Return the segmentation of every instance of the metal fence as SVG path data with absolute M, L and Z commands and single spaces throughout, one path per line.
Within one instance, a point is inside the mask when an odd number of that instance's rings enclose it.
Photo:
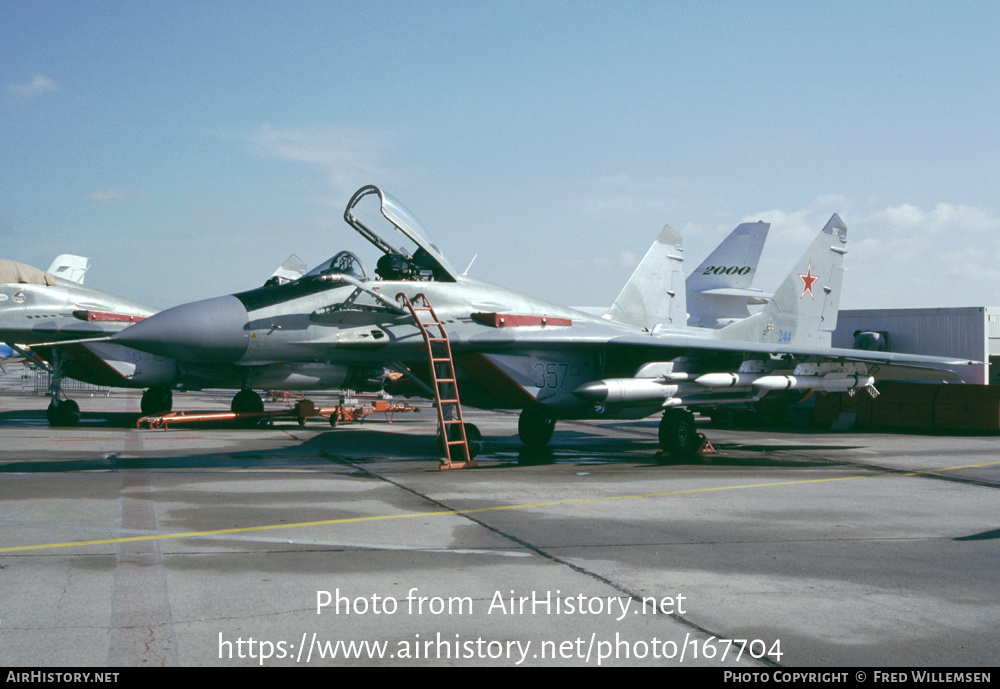
M 0 394 L 27 396 L 43 396 L 48 394 L 52 376 L 49 372 L 22 364 L 5 364 L 0 372 Z M 113 392 L 122 389 L 95 385 L 63 377 L 61 387 L 66 392 L 86 393 L 92 396 L 99 395 L 107 397 Z

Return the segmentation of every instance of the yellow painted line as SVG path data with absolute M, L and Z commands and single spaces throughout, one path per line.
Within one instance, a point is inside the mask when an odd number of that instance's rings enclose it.
M 108 442 L 121 441 L 128 438 L 120 437 L 109 437 L 107 438 L 79 438 L 57 439 L 49 439 L 49 442 Z M 157 435 L 139 436 L 142 440 L 160 440 L 203 439 L 206 436 L 164 436 L 158 433 Z
M 1000 460 L 986 463 L 933 469 L 896 474 L 861 475 L 841 477 L 713 487 L 628 495 L 570 499 L 554 501 L 478 508 L 466 510 L 455 510 L 346 518 L 286 524 L 267 525 L 171 534 L 163 534 L 84 541 L 0 548 L 0 553 L 135 542 L 202 537 L 284 529 L 335 525 L 373 521 L 420 518 L 454 515 L 458 516 L 489 512 L 621 500 L 640 499 L 722 491 L 775 487 L 898 476 L 910 476 L 1000 465 Z

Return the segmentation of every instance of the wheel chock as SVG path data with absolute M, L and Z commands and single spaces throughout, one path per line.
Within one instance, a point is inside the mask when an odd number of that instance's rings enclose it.
M 697 452 L 699 454 L 717 454 L 717 451 L 712 444 L 707 438 L 704 434 L 699 434 L 698 437 L 701 443 Z

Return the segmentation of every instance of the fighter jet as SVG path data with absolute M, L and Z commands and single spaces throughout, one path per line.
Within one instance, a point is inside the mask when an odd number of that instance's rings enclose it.
M 25 346 L 106 335 L 117 331 L 154 313 L 157 309 L 83 286 L 83 278 L 90 264 L 86 258 L 66 254 L 58 256 L 47 272 L 15 261 L 0 259 L 0 339 L 24 356 L 28 355 Z M 61 381 L 64 376 L 95 383 L 86 360 L 86 350 L 81 346 L 39 348 L 38 353 L 48 361 L 52 377 L 48 415 L 50 422 L 56 425 L 74 424 L 79 418 L 79 407 L 76 402 L 62 398 Z
M 89 264 L 86 258 L 61 254 L 47 272 L 13 261 L 0 259 L 0 340 L 23 356 L 28 356 L 27 346 L 32 345 L 52 374 L 47 415 L 52 426 L 74 426 L 80 419 L 80 406 L 62 393 L 62 379 L 67 377 L 97 385 L 145 389 L 140 405 L 143 415 L 171 410 L 173 389 L 197 390 L 205 388 L 242 389 L 252 382 L 267 389 L 298 390 L 334 389 L 347 387 L 358 390 L 381 390 L 383 369 L 357 369 L 360 376 L 348 377 L 346 367 L 316 362 L 290 362 L 285 365 L 237 366 L 216 362 L 184 361 L 152 355 L 105 338 L 155 313 L 159 310 L 81 285 Z M 303 262 L 293 255 L 270 277 L 269 282 L 287 282 L 301 277 L 305 271 Z M 258 411 L 264 408 L 256 393 L 233 398 L 237 411 Z
M 218 362 L 248 367 L 295 362 L 325 362 L 360 368 L 382 365 L 395 370 L 443 406 L 457 400 L 442 396 L 451 380 L 440 377 L 452 362 L 462 403 L 481 408 L 520 408 L 519 435 L 528 446 L 543 446 L 550 440 L 556 420 L 594 417 L 641 418 L 662 411 L 659 438 L 664 451 L 685 456 L 699 449 L 693 412 L 751 403 L 785 389 L 870 390 L 880 377 L 957 381 L 954 372 L 925 368 L 934 365 L 957 366 L 967 361 L 905 354 L 834 349 L 828 345 L 836 323 L 847 227 L 835 214 L 760 313 L 715 330 L 687 326 L 682 240 L 668 225 L 662 231 L 609 311 L 602 318 L 553 304 L 457 273 L 409 210 L 376 186 L 366 186 L 354 194 L 344 213 L 345 222 L 381 252 L 371 275 L 356 254 L 345 250 L 298 280 L 170 308 L 112 336 L 109 340 L 181 361 Z M 447 343 L 450 353 L 434 343 Z

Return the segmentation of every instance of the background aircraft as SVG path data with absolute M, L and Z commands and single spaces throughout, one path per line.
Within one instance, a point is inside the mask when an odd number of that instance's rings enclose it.
M 0 259 L 0 340 L 9 344 L 23 354 L 25 350 L 20 346 L 100 336 L 115 332 L 154 313 L 157 309 L 83 286 L 83 280 L 89 265 L 86 258 L 63 254 L 58 257 L 47 272 L 13 261 Z M 100 384 L 90 373 L 86 355 L 81 361 L 78 355 L 87 353 L 83 345 L 71 346 L 39 348 L 37 353 L 48 362 L 52 377 L 48 418 L 54 425 L 73 424 L 79 419 L 79 408 L 75 401 L 62 398 L 61 379 L 66 376 Z
M 770 226 L 769 222 L 742 223 L 693 271 L 686 278 L 688 325 L 699 327 L 720 328 L 750 316 L 749 306 L 766 304 L 766 295 L 761 291 L 752 287 L 760 257 Z
M 542 446 L 550 440 L 556 419 L 608 416 L 639 418 L 663 410 L 659 436 L 664 449 L 678 455 L 697 451 L 693 411 L 749 404 L 776 390 L 814 388 L 825 390 L 873 389 L 875 378 L 958 379 L 952 372 L 919 367 L 930 363 L 956 365 L 968 362 L 924 356 L 831 349 L 828 344 L 836 323 L 847 229 L 835 215 L 761 311 L 720 329 L 688 327 L 681 238 L 669 227 L 664 228 L 604 318 L 552 304 L 457 273 L 427 236 L 426 231 L 400 203 L 374 185 L 356 191 L 345 210 L 345 221 L 381 252 L 370 276 L 356 254 L 344 251 L 297 281 L 173 307 L 109 338 L 113 341 L 181 361 L 219 362 L 248 367 L 296 362 L 337 362 L 346 366 L 385 366 L 399 372 L 431 397 L 441 397 L 442 364 L 429 336 L 440 327 L 449 342 L 463 402 L 482 408 L 520 408 L 519 433 L 527 445 Z M 428 323 L 426 312 L 406 304 L 421 303 L 420 294 L 434 307 Z
M 157 312 L 154 308 L 81 285 L 89 263 L 82 257 L 61 255 L 47 272 L 14 261 L 0 260 L 0 340 L 9 343 L 20 354 L 27 356 L 26 346 L 33 346 L 52 374 L 48 420 L 55 426 L 75 425 L 80 419 L 79 405 L 61 392 L 62 378 L 67 377 L 97 385 L 146 389 L 140 405 L 143 415 L 171 410 L 173 388 L 197 390 L 205 387 L 241 390 L 251 381 L 267 389 L 302 390 L 349 388 L 361 390 L 381 390 L 382 368 L 351 368 L 319 362 L 291 362 L 287 364 L 238 367 L 217 362 L 184 361 L 150 354 L 110 341 L 91 341 L 119 331 Z M 271 277 L 268 282 L 287 282 L 302 276 L 304 264 L 293 255 Z M 236 411 L 255 411 L 263 408 L 256 393 L 233 398 Z

